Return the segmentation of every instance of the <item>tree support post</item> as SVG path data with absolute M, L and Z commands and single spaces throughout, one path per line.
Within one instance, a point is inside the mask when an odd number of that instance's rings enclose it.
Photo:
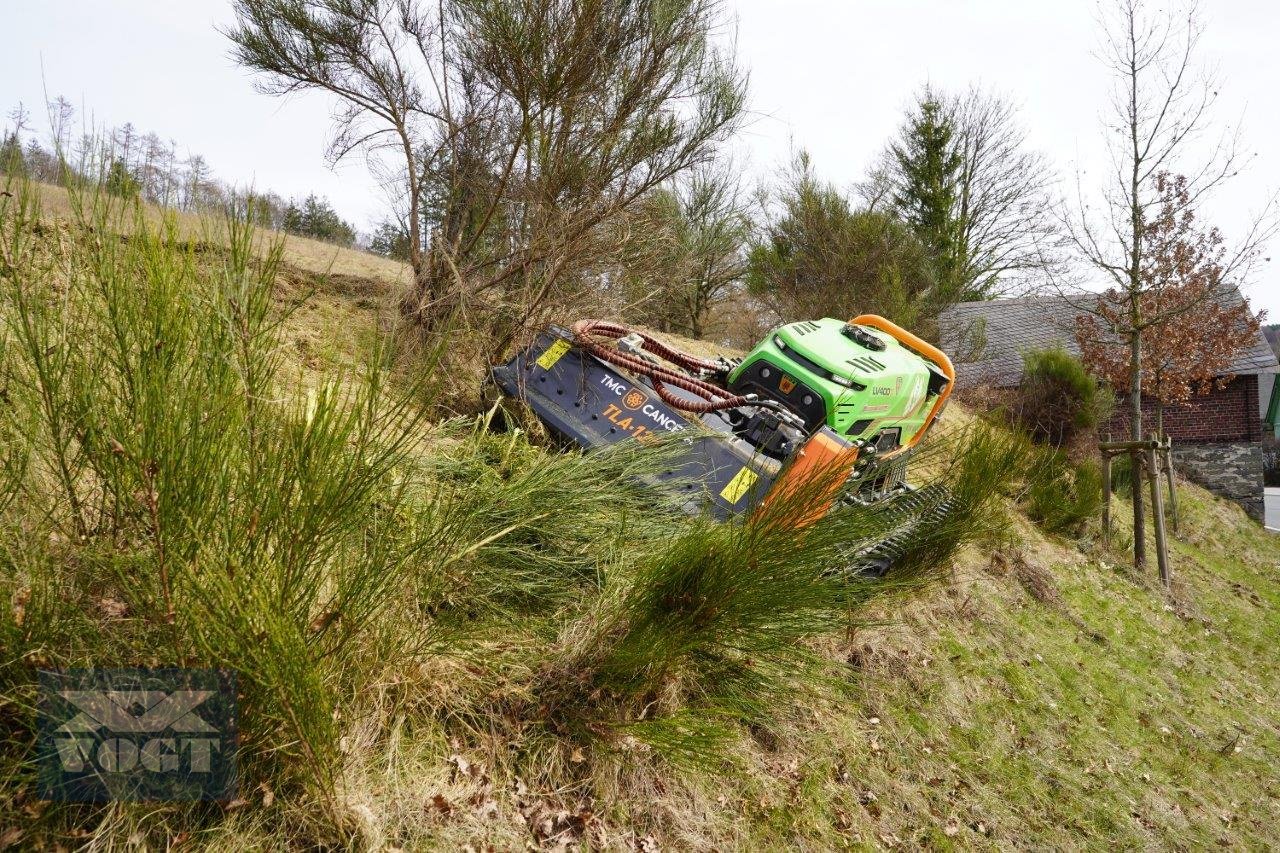
M 1162 450 L 1165 476 L 1166 475 L 1172 521 L 1172 528 L 1175 534 L 1180 532 L 1179 508 L 1175 482 L 1175 476 L 1172 452 L 1172 443 L 1170 438 L 1165 435 Z
M 1167 590 L 1171 584 L 1168 560 L 1167 545 L 1163 507 L 1163 498 L 1157 460 L 1158 441 L 1152 441 L 1145 451 L 1146 461 L 1151 497 L 1157 558 L 1160 580 Z
M 1102 517 L 1104 546 L 1109 549 L 1111 545 L 1112 524 L 1111 513 L 1112 483 L 1112 454 L 1104 450 L 1102 454 L 1103 499 Z

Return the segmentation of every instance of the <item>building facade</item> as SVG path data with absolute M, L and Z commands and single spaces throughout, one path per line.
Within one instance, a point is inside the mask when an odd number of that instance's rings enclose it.
M 1261 395 L 1264 384 L 1269 393 L 1280 364 L 1261 333 L 1256 343 L 1236 358 L 1223 385 L 1182 405 L 1165 406 L 1162 425 L 1174 443 L 1175 465 L 1182 475 L 1239 504 L 1253 517 L 1261 522 L 1264 512 L 1262 430 L 1272 394 Z M 958 384 L 963 387 L 1015 388 L 1022 380 L 1022 353 L 1059 345 L 1079 356 L 1074 334 L 1076 316 L 1080 313 L 1080 302 L 1052 296 L 961 303 L 945 311 L 940 320 L 943 344 L 957 358 Z M 1119 410 L 1102 432 L 1120 439 L 1129 435 L 1128 412 Z M 1157 421 L 1155 400 L 1143 399 L 1143 419 L 1146 430 L 1153 430 Z

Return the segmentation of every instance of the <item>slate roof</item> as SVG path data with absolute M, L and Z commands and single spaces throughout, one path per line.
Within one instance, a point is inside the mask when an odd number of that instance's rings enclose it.
M 1079 307 L 1095 297 L 1041 296 L 959 303 L 945 310 L 939 320 L 943 348 L 956 362 L 959 384 L 964 385 L 987 384 L 996 387 L 1011 387 L 1021 382 L 1023 364 L 1022 352 L 1060 345 L 1078 356 L 1080 352 L 1074 336 L 1075 317 L 1081 312 Z M 1237 356 L 1228 372 L 1237 375 L 1280 372 L 1280 364 L 1260 330 L 1256 342 Z M 986 345 L 973 357 L 964 351 L 974 349 L 965 339 L 969 331 L 978 320 L 983 320 Z M 1234 289 L 1222 296 L 1223 304 L 1239 304 L 1244 298 Z

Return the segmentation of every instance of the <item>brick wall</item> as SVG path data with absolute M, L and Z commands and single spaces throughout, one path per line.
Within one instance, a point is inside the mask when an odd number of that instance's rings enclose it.
M 1194 397 L 1186 405 L 1166 406 L 1164 414 L 1164 428 L 1175 443 L 1261 442 L 1262 433 L 1259 415 L 1258 379 L 1256 375 L 1236 376 L 1223 390 L 1215 388 L 1207 395 Z M 1117 400 L 1117 413 L 1104 430 L 1117 439 L 1128 436 L 1128 417 L 1123 400 Z M 1149 431 L 1155 428 L 1155 406 L 1153 400 L 1143 399 L 1144 427 Z

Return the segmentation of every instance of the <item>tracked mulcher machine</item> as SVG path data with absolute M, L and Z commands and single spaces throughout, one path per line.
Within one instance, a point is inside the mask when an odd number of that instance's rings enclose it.
M 824 485 L 805 498 L 805 511 L 796 524 L 810 524 L 840 499 L 869 503 L 892 498 L 913 502 L 904 474 L 906 461 L 941 415 L 954 384 L 954 368 L 945 353 L 883 317 L 863 314 L 848 322 L 835 319 L 793 322 L 774 329 L 741 359 L 704 359 L 678 350 L 649 334 L 607 321 L 580 320 L 569 330 L 551 326 L 511 361 L 492 370 L 501 392 L 524 402 L 555 437 L 589 450 L 631 439 L 643 441 L 665 433 L 678 433 L 676 458 L 652 477 L 684 492 L 686 508 L 724 519 L 756 512 L 787 491 L 818 481 Z M 882 573 L 887 560 L 879 559 L 875 570 Z

